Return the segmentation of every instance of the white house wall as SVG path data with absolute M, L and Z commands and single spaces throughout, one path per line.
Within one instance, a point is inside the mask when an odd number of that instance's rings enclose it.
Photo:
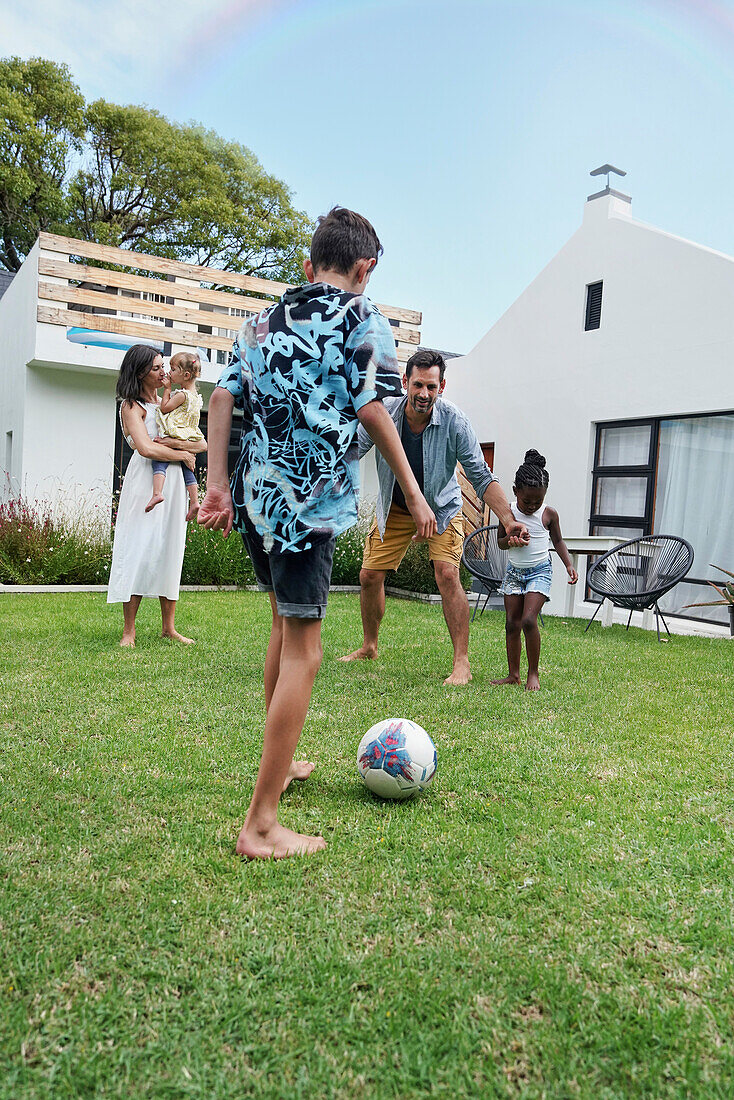
M 13 280 L 0 301 L 0 501 L 19 494 L 22 480 L 22 452 L 24 435 L 25 365 L 33 355 L 36 323 L 36 291 L 37 245 L 32 252 L 33 262 L 24 264 Z
M 495 470 L 509 494 L 514 472 L 529 446 L 546 455 L 551 480 L 547 500 L 558 508 L 567 535 L 587 535 L 595 424 L 600 421 L 727 411 L 734 408 L 734 260 L 632 220 L 627 203 L 610 196 L 587 202 L 583 225 L 467 357 L 449 361 L 446 395 L 467 411 L 482 442 L 495 442 Z M 584 332 L 586 285 L 604 280 L 600 329 Z M 553 606 L 561 606 L 562 587 L 554 585 Z
M 115 390 L 116 374 L 100 374 L 30 365 L 26 372 L 26 409 L 23 459 L 24 493 L 29 499 L 45 499 L 72 516 L 83 514 L 107 522 L 110 516 L 113 475 L 113 459 L 116 409 Z

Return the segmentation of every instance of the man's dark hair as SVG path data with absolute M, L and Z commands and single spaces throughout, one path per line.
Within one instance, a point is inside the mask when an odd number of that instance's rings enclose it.
M 142 384 L 143 380 L 150 371 L 154 360 L 161 355 L 161 351 L 151 346 L 141 344 L 130 346 L 123 359 L 117 381 L 116 392 L 118 402 L 126 401 L 132 404 L 141 402 Z
M 426 369 L 436 366 L 439 366 L 440 377 L 440 381 L 443 381 L 445 372 L 445 361 L 443 357 L 439 352 L 428 349 L 421 349 L 413 354 L 407 362 L 405 370 L 407 378 L 409 381 L 413 368 Z
M 378 259 L 383 250 L 378 237 L 371 223 L 361 215 L 346 208 L 335 206 L 324 216 L 319 217 L 311 243 L 310 258 L 315 271 L 333 270 L 341 274 L 348 274 L 359 259 Z

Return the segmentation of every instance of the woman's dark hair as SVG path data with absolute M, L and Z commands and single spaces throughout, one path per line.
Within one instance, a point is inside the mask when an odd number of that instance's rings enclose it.
M 546 458 L 533 449 L 529 449 L 525 454 L 524 461 L 515 473 L 515 487 L 540 488 L 547 489 L 549 482 L 549 476 L 546 468 Z
M 361 215 L 349 209 L 335 206 L 325 215 L 318 218 L 310 249 L 310 258 L 315 271 L 333 270 L 341 274 L 348 274 L 359 259 L 378 259 L 383 250 L 378 237 L 371 223 Z
M 130 347 L 123 358 L 116 385 L 116 392 L 117 400 L 121 402 L 126 401 L 132 404 L 141 402 L 142 384 L 143 380 L 150 371 L 155 358 L 161 355 L 160 350 L 148 345 L 140 345 Z

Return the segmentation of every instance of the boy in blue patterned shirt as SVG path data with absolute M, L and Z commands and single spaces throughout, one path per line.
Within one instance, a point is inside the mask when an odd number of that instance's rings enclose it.
M 314 765 L 293 760 L 321 659 L 321 622 L 325 614 L 336 535 L 356 522 L 358 485 L 357 426 L 361 423 L 393 469 L 421 538 L 435 534 L 436 523 L 411 470 L 393 422 L 381 399 L 401 393 L 394 339 L 388 322 L 363 293 L 382 249 L 372 225 L 359 214 L 337 207 L 319 221 L 304 268 L 309 284 L 287 291 L 280 302 L 243 325 L 230 361 L 209 401 L 207 491 L 198 513 L 199 524 L 229 534 L 234 524 L 241 533 L 253 562 L 259 588 L 269 593 L 273 618 L 264 671 L 266 714 L 262 757 L 253 795 L 237 844 L 237 853 L 249 858 L 281 858 L 325 848 L 323 837 L 297 834 L 277 822 L 279 795 L 293 778 L 306 778 Z M 230 487 L 227 475 L 227 454 L 234 406 L 244 411 L 243 442 Z

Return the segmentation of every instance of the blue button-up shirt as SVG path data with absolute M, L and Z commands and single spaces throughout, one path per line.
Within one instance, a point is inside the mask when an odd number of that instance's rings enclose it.
M 424 481 L 423 491 L 427 502 L 436 515 L 438 534 L 445 532 L 451 519 L 462 509 L 462 496 L 456 473 L 456 464 L 460 462 L 477 495 L 482 498 L 490 484 L 497 479 L 484 460 L 475 432 L 465 414 L 449 400 L 438 398 L 433 408 L 430 420 L 422 434 Z M 395 476 L 378 449 L 376 453 L 379 492 L 376 508 L 376 516 L 380 537 L 384 537 L 386 523 L 392 500 Z M 407 396 L 400 398 L 385 398 L 383 402 L 401 435 Z M 358 430 L 359 459 L 367 453 L 374 444 L 361 423 Z

